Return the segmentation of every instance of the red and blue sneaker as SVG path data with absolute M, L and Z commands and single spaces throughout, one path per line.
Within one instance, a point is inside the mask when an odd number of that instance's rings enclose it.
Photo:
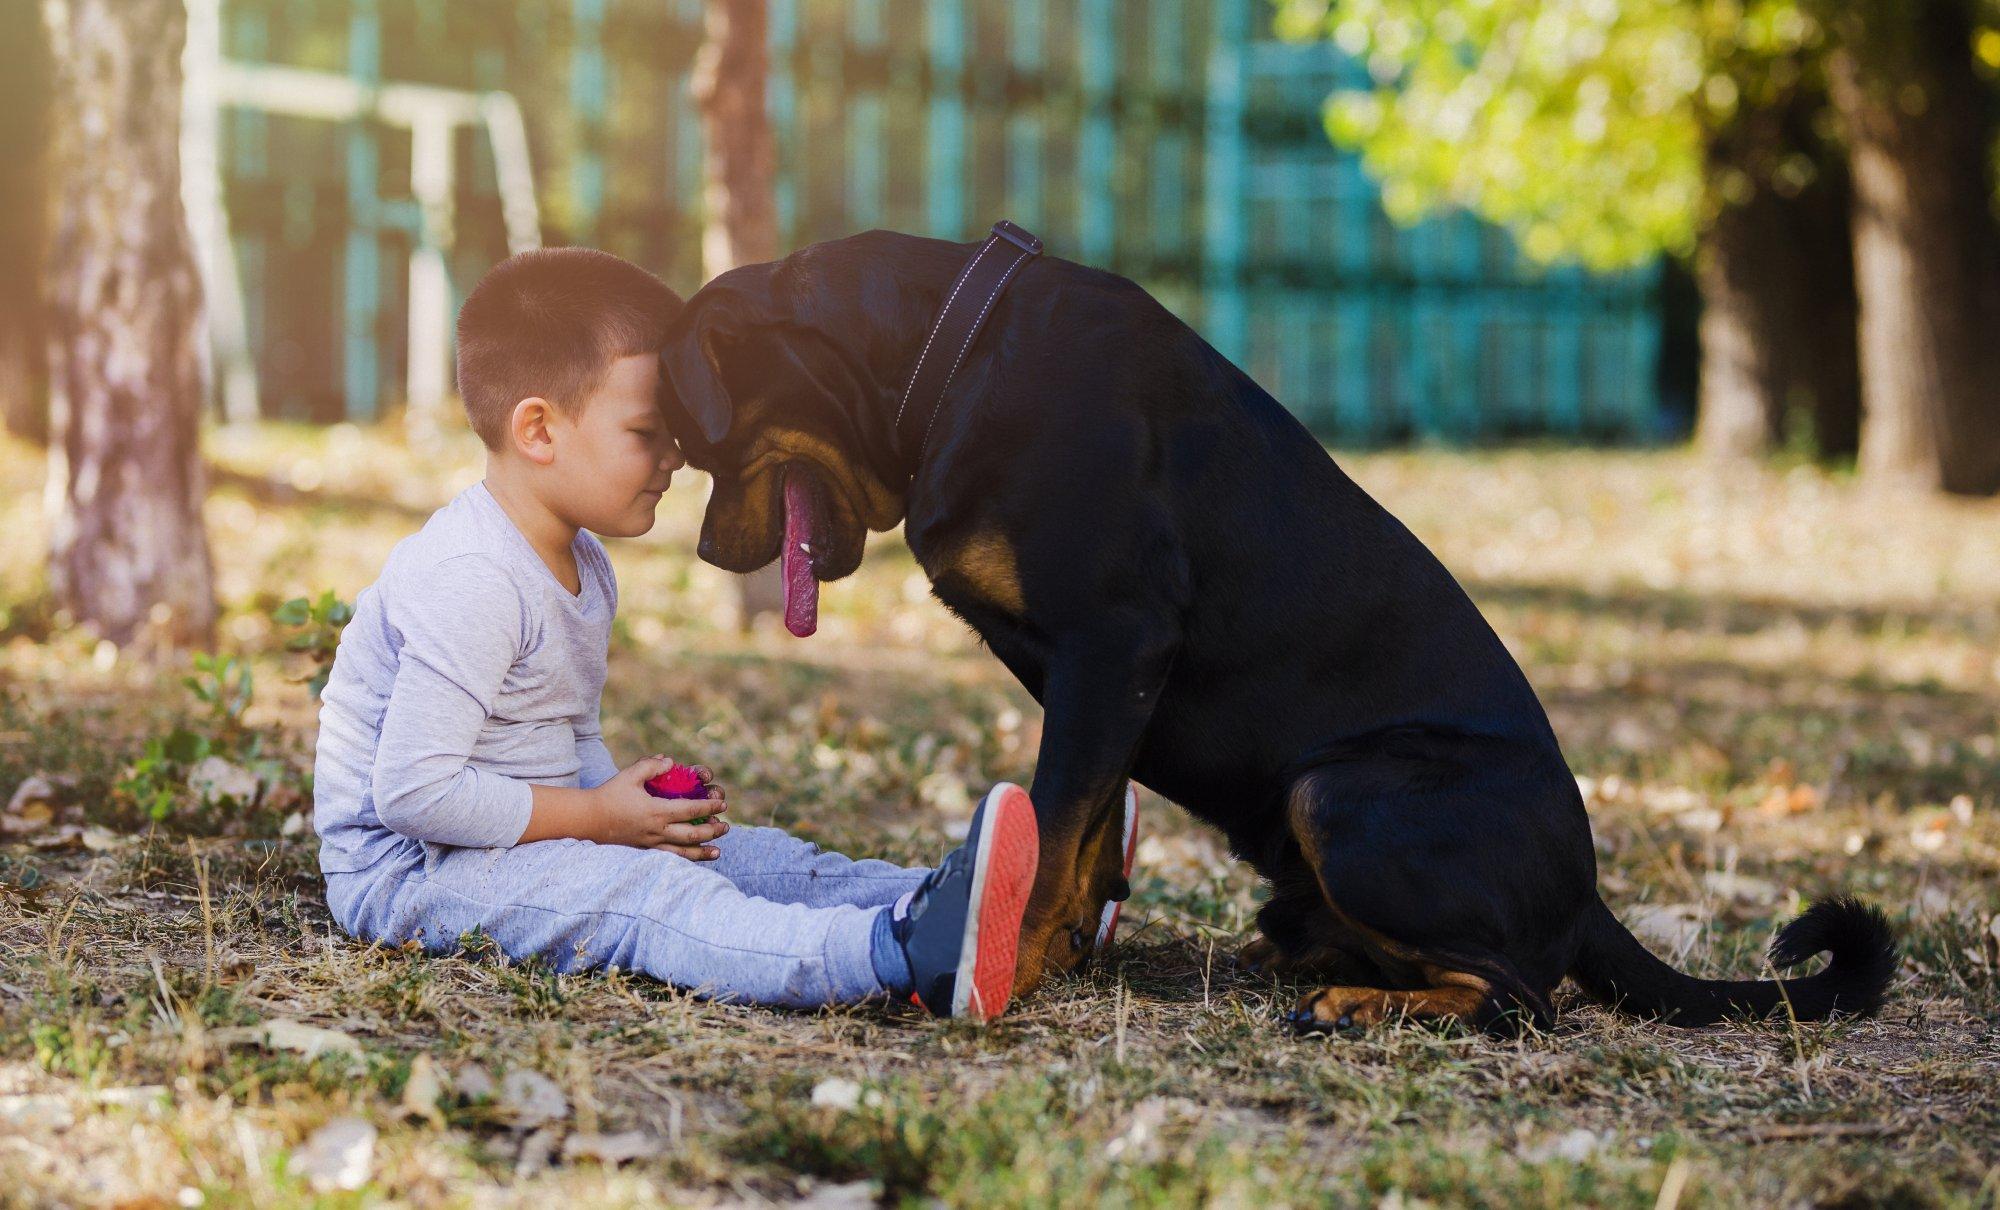
M 1122 826 L 1122 875 L 1129 890 L 1138 836 L 1138 801 L 1135 784 L 1129 781 L 1126 788 Z M 1092 953 L 1102 953 L 1110 944 L 1115 934 L 1123 900 L 1113 900 L 1106 903 L 1103 909 Z
M 1016 784 L 996 783 L 974 813 L 965 842 L 942 860 L 913 892 L 905 915 L 890 926 L 910 966 L 914 1002 L 936 1016 L 992 1021 L 1006 1010 L 1016 972 L 1022 923 L 1037 875 L 1039 830 L 1028 794 Z

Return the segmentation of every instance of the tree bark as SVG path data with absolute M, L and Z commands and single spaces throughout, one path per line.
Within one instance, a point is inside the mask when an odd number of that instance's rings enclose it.
M 1995 132 L 1994 96 L 1977 75 L 1972 61 L 1970 16 L 1961 0 L 1843 0 L 1831 22 L 1839 44 L 1830 61 L 1831 89 L 1851 148 L 1854 185 L 1853 234 L 1861 308 L 1860 347 L 1865 386 L 1860 466 L 1864 478 L 1883 484 L 1971 494 L 2000 491 L 2000 225 L 1994 218 L 1990 158 Z
M 200 366 L 201 300 L 182 207 L 179 180 L 179 98 L 185 23 L 184 0 L 45 0 L 58 138 L 53 162 L 58 221 L 48 256 L 51 401 L 50 471 L 51 585 L 59 607 L 112 642 L 207 643 L 215 620 L 211 564 L 200 511 L 206 487 L 198 430 L 203 397 Z
M 766 0 L 708 0 L 705 12 L 705 38 L 690 78 L 691 92 L 701 115 L 705 147 L 703 269 L 709 278 L 741 265 L 772 260 L 779 254 L 775 198 L 776 162 L 775 137 L 765 105 L 769 66 L 766 46 L 768 18 Z
M 0 282 L 9 284 L 0 293 L 0 420 L 10 432 L 39 444 L 47 441 L 46 367 L 43 344 L 42 255 L 47 215 L 47 198 L 43 162 L 48 133 L 48 70 L 46 42 L 35 5 L 19 0 L 0 4 L 0 46 L 10 47 L 8 70 L 0 73 L 0 163 L 7 167 L 0 174 Z
M 1816 146 L 1811 119 L 1825 98 L 1811 90 L 1770 108 L 1748 111 L 1709 141 L 1707 172 L 1713 214 L 1702 231 L 1695 264 L 1703 305 L 1700 330 L 1702 357 L 1697 443 L 1706 453 L 1726 460 L 1765 456 L 1807 424 L 1814 452 L 1827 457 L 1854 453 L 1857 444 L 1861 390 L 1856 339 L 1857 306 L 1848 219 L 1849 183 L 1841 160 Z M 1783 171 L 1801 156 L 1810 156 L 1816 171 L 1802 184 Z
M 704 143 L 704 191 L 703 272 L 707 279 L 744 264 L 770 261 L 779 255 L 775 197 L 776 163 L 775 137 L 765 105 L 769 66 L 767 48 L 768 11 L 765 0 L 706 0 L 704 41 L 690 78 L 690 90 L 701 114 Z M 739 623 L 747 629 L 756 616 L 783 610 L 783 583 L 779 562 L 739 578 Z

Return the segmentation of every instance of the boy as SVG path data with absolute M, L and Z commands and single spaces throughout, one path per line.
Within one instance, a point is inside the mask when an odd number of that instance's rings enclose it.
M 730 826 L 724 801 L 654 799 L 642 785 L 673 763 L 655 755 L 619 770 L 601 738 L 598 713 L 617 587 L 599 535 L 643 535 L 681 459 L 656 409 L 657 351 L 681 301 L 653 276 L 607 253 L 551 248 L 509 258 L 482 278 L 458 317 L 458 382 L 473 427 L 487 448 L 487 474 L 396 547 L 376 584 L 360 593 L 323 694 L 315 770 L 315 823 L 333 918 L 354 937 L 450 952 L 475 927 L 513 959 L 541 958 L 564 971 L 611 964 L 725 1000 L 800 1007 L 909 996 L 937 1015 L 998 1016 L 1010 995 L 1019 929 L 1036 870 L 1037 828 L 1025 792 L 1002 782 L 984 798 L 965 843 L 932 871 L 826 853 L 775 828 Z

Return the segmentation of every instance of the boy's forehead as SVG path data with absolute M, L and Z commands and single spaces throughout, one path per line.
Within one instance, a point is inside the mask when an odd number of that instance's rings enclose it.
M 625 407 L 649 410 L 656 406 L 656 395 L 660 379 L 657 356 L 647 353 L 616 358 L 597 389 L 593 403 L 612 402 Z

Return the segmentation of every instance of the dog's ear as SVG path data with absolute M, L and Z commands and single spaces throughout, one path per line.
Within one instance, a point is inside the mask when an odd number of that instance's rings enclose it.
M 684 417 L 709 446 L 720 443 L 728 434 L 735 413 L 724 367 L 733 347 L 754 327 L 778 320 L 771 285 L 777 263 L 743 266 L 720 275 L 694 294 L 670 329 L 659 356 L 663 382 L 662 407 L 678 438 L 692 435 L 678 422 Z

